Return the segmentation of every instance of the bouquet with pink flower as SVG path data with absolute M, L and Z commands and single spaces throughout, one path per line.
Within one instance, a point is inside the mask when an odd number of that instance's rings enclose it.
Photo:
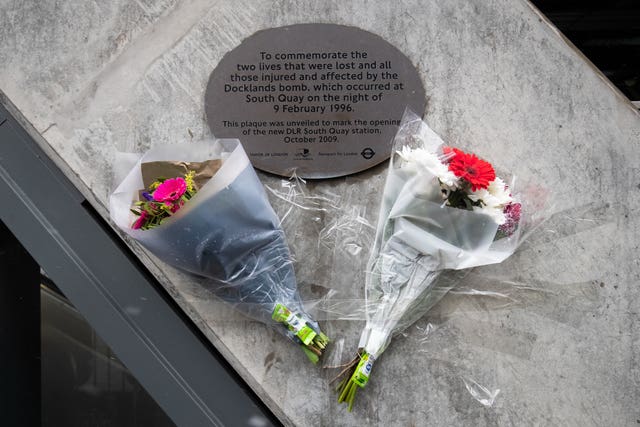
M 124 232 L 135 239 L 166 263 L 209 279 L 216 295 L 247 316 L 272 326 L 298 344 L 313 362 L 317 362 L 328 342 L 317 323 L 306 312 L 299 296 L 290 253 L 280 222 L 268 201 L 264 189 L 238 140 L 218 140 L 155 147 L 142 156 L 128 172 L 110 198 L 110 217 Z
M 131 210 L 138 217 L 131 227 L 134 229 L 141 229 L 146 230 L 154 227 L 160 225 L 163 220 L 170 217 L 174 214 L 189 200 L 196 194 L 196 188 L 194 182 L 195 171 L 190 170 L 183 176 L 179 176 L 169 179 L 159 178 L 150 185 L 147 191 L 142 192 L 143 199 L 135 203 L 135 208 Z
M 425 314 L 453 284 L 449 282 L 434 292 L 435 283 L 444 270 L 460 270 L 501 262 L 510 256 L 522 241 L 526 223 L 523 219 L 523 213 L 532 214 L 522 208 L 524 201 L 519 198 L 513 187 L 497 176 L 492 165 L 473 154 L 445 146 L 442 140 L 415 114 L 406 112 L 395 139 L 377 229 L 375 242 L 367 268 L 365 304 L 367 323 L 360 340 L 358 355 L 338 377 L 339 402 L 347 402 L 351 411 L 357 390 L 367 384 L 374 363 L 388 346 L 393 335 L 402 331 Z

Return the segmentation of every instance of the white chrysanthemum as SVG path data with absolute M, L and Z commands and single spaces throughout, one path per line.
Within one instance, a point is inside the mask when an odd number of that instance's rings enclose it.
M 501 206 L 505 206 L 513 201 L 513 199 L 508 188 L 505 183 L 501 178 L 497 177 L 489 184 L 488 189 L 489 193 L 496 199 L 497 204 Z
M 502 179 L 497 176 L 489 185 L 487 189 L 480 189 L 469 194 L 469 198 L 473 201 L 482 201 L 483 205 L 484 206 L 474 207 L 474 211 L 485 213 L 491 217 L 499 226 L 506 222 L 506 216 L 504 213 L 504 208 L 513 201 L 513 199 L 506 185 Z
M 487 208 L 504 208 L 505 206 L 513 201 L 508 189 L 502 179 L 497 176 L 489 185 L 487 189 L 480 189 L 469 194 L 469 198 L 474 201 L 481 200 Z
M 503 225 L 506 221 L 506 216 L 502 207 L 490 207 L 486 206 L 480 207 L 474 206 L 473 209 L 475 212 L 479 212 L 487 215 L 491 217 L 495 221 L 497 225 Z
M 446 186 L 450 188 L 455 189 L 457 185 L 458 179 L 453 172 L 448 169 L 448 166 L 441 161 L 437 154 L 433 153 L 421 148 L 413 149 L 406 146 L 400 151 L 396 152 L 408 165 L 422 169 L 426 169 L 430 173 L 436 177 Z

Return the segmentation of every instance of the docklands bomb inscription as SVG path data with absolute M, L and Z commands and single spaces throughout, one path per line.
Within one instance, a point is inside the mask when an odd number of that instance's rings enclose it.
M 316 52 L 282 53 L 259 52 L 259 60 L 257 64 L 236 64 L 236 71 L 230 74 L 224 88 L 225 93 L 242 93 L 246 104 L 259 103 L 269 103 L 275 113 L 316 113 L 320 115 L 335 112 L 356 112 L 358 103 L 379 102 L 391 91 L 403 91 L 405 82 L 399 80 L 399 74 L 392 71 L 392 61 L 388 60 L 380 62 L 368 59 L 369 55 L 367 51 L 336 52 Z
M 239 138 L 255 167 L 288 177 L 294 169 L 299 177 L 324 178 L 344 175 L 366 169 L 388 158 L 392 139 L 406 107 L 422 114 L 425 107 L 424 92 L 419 75 L 409 60 L 394 47 L 379 37 L 359 29 L 329 24 L 304 24 L 261 31 L 250 37 L 223 58 L 212 74 L 207 88 L 206 103 L 207 118 L 215 136 Z

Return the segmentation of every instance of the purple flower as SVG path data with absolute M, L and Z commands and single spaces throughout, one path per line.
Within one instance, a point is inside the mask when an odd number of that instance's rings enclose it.
M 503 213 L 505 214 L 506 220 L 504 224 L 500 225 L 499 231 L 503 232 L 507 237 L 513 234 L 517 228 L 521 215 L 521 203 L 509 203 L 504 209 Z

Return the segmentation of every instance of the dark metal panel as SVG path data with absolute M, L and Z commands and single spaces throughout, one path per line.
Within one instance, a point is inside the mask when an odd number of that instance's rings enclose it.
M 631 100 L 640 100 L 640 2 L 636 0 L 611 0 L 607 2 L 600 0 L 532 0 L 532 3 L 544 13 L 553 24 L 586 56 Z
M 123 249 L 121 241 L 111 235 L 83 205 L 84 199 L 4 107 L 0 108 L 0 198 L 3 202 L 0 217 L 65 294 L 111 347 L 176 424 L 182 426 L 227 425 L 246 425 L 250 418 L 266 426 L 277 421 L 255 401 L 256 397 L 239 378 L 200 337 L 163 295 L 149 276 Z
M 0 364 L 3 368 L 0 392 L 0 407 L 2 411 L 2 425 L 13 426 L 35 426 L 40 424 L 40 385 L 40 299 L 39 288 L 40 268 L 30 255 L 19 243 L 0 220 L 0 341 L 2 348 L 0 355 Z

